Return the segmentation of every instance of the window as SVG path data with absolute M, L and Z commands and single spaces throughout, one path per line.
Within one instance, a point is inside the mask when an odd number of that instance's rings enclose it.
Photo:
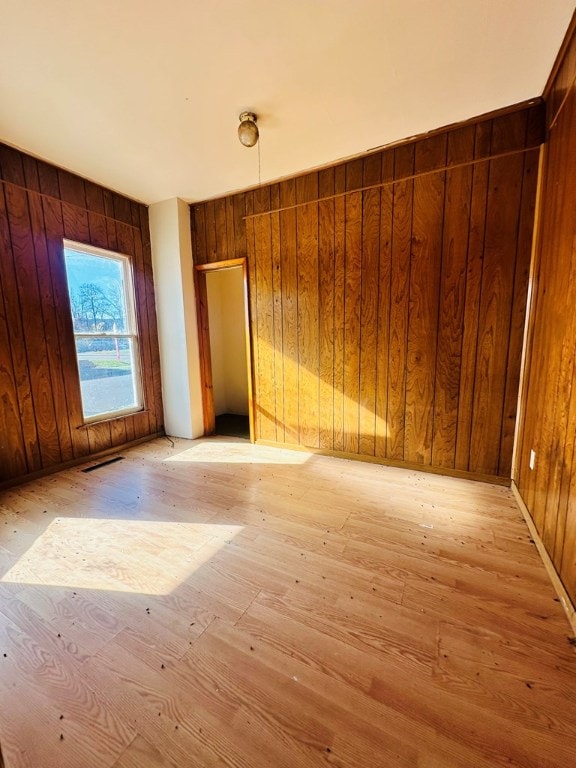
M 123 255 L 64 240 L 64 252 L 82 400 L 83 415 L 86 422 L 128 414 L 143 409 L 142 401 L 137 332 L 131 265 L 129 259 Z

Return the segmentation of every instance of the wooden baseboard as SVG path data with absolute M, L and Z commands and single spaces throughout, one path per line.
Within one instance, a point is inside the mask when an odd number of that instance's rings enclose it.
M 81 457 L 31 473 L 4 481 L 0 483 L 0 490 L 4 490 L 19 485 L 80 465 L 92 463 L 99 459 L 160 437 L 164 436 L 165 432 L 162 430 L 102 451 Z
M 519 491 L 515 481 L 512 480 L 511 487 L 530 532 L 562 606 L 564 609 L 573 631 L 576 636 L 576 609 L 568 593 L 565 588 L 555 567 L 542 541 L 528 509 Z
M 259 445 L 290 450 L 294 450 L 356 461 L 360 461 L 414 471 L 420 471 L 440 475 L 510 487 L 511 478 L 469 472 L 455 469 L 424 465 L 408 462 L 359 454 L 324 449 L 312 448 L 296 444 L 282 443 L 258 439 L 254 442 Z

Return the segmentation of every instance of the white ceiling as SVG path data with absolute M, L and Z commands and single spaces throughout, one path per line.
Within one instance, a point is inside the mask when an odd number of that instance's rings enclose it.
M 234 0 L 0 0 L 0 139 L 100 183 L 148 203 L 178 196 L 192 202 L 258 183 L 258 149 L 241 147 L 236 136 L 239 112 L 248 108 L 259 114 L 262 182 L 323 164 L 541 94 L 575 6 L 568 0 Z

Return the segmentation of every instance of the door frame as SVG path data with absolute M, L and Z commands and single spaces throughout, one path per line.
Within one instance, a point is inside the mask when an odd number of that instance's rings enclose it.
M 204 434 L 211 435 L 215 433 L 215 415 L 209 325 L 207 286 L 207 273 L 242 267 L 244 303 L 244 314 L 247 368 L 249 427 L 250 442 L 255 443 L 254 407 L 253 398 L 253 373 L 251 343 L 248 283 L 247 257 L 241 257 L 200 265 L 195 265 L 194 269 L 199 348 Z

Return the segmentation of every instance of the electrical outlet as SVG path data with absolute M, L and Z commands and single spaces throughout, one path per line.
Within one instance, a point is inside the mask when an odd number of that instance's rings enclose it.
M 534 470 L 536 461 L 536 454 L 535 450 L 531 449 L 530 454 L 529 462 L 529 466 L 530 470 Z

